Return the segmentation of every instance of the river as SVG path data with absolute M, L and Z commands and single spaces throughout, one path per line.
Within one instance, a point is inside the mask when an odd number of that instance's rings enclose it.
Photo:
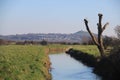
M 52 80 L 101 80 L 100 77 L 99 78 L 96 74 L 92 73 L 93 68 L 85 66 L 85 65 L 80 62 L 79 62 L 72 58 L 68 55 L 64 53 L 60 53 L 62 54 L 51 54 L 49 55 L 51 63 L 52 63 L 51 66 L 51 71 L 50 71 L 52 76 Z

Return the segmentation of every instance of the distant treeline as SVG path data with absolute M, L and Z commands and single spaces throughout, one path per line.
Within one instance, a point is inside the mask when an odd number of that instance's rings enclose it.
M 0 39 L 0 45 L 7 45 L 15 43 L 15 41 L 7 40 Z
M 22 41 L 16 41 L 6 40 L 0 39 L 0 45 L 7 45 L 11 44 L 18 45 L 41 45 L 54 44 L 58 44 L 71 45 L 94 45 L 94 43 L 91 38 L 85 38 L 82 43 L 74 42 L 48 42 L 47 40 L 37 41 L 28 40 Z M 106 49 L 108 46 L 119 45 L 120 45 L 120 40 L 116 38 L 105 36 L 104 35 L 103 42 Z

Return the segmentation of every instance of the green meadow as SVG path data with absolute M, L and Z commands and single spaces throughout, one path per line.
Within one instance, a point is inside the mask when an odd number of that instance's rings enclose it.
M 56 53 L 60 53 L 64 52 L 70 48 L 72 48 L 86 52 L 95 56 L 99 56 L 98 51 L 96 46 L 92 45 L 64 45 L 56 44 L 53 44 L 44 46 L 38 45 L 1 45 L 0 48 L 0 80 L 50 80 L 51 78 L 51 76 L 49 72 L 50 66 L 49 58 L 48 55 L 49 53 L 53 54 Z
M 50 79 L 50 75 L 48 71 L 49 65 L 49 59 L 46 53 L 45 52 L 45 48 L 41 46 L 37 46 L 23 45 L 9 45 L 7 46 L 0 46 L 0 80 L 48 80 Z

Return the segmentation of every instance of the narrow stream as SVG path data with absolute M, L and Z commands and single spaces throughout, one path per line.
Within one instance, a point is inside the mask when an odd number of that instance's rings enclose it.
M 52 70 L 51 71 L 52 76 L 52 80 L 100 80 L 100 78 L 96 75 L 93 73 L 92 72 L 92 68 L 86 66 L 70 57 L 70 56 L 64 53 L 62 54 L 53 54 L 49 55 L 51 63 L 52 63 L 51 66 Z

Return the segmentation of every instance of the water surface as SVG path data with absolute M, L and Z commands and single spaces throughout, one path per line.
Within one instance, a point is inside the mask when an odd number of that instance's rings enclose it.
M 90 67 L 88 67 L 84 65 L 80 62 L 79 62 L 72 58 L 68 55 L 64 53 L 62 54 L 53 54 L 49 55 L 51 63 L 52 63 L 51 66 L 52 70 L 51 71 L 52 76 L 52 80 L 100 80 L 100 78 L 96 75 L 93 73 L 92 72 L 93 69 Z

